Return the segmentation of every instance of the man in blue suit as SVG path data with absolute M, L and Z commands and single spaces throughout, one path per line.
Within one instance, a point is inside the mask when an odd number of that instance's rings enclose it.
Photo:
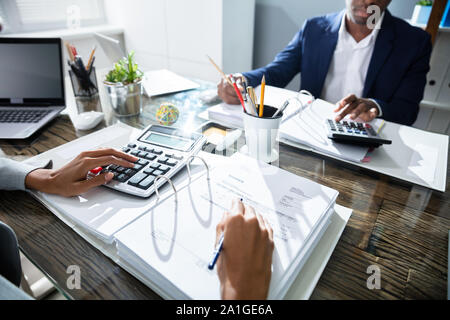
M 307 20 L 301 29 L 283 51 L 279 53 L 271 63 L 264 67 L 243 74 L 248 84 L 255 87 L 259 85 L 264 74 L 268 85 L 285 87 L 297 73 L 301 73 L 301 89 L 308 90 L 315 96 L 336 104 L 337 122 L 347 115 L 352 119 L 358 118 L 364 121 L 370 121 L 377 117 L 402 124 L 411 125 L 415 122 L 419 109 L 419 104 L 423 97 L 431 52 L 430 36 L 424 31 L 410 25 L 404 21 L 391 15 L 386 8 L 392 0 L 346 0 L 346 9 L 340 12 Z M 232 87 L 223 81 L 218 86 L 218 94 L 226 103 L 240 104 Z M 376 12 L 369 14 L 374 7 L 378 10 L 379 18 L 375 17 Z

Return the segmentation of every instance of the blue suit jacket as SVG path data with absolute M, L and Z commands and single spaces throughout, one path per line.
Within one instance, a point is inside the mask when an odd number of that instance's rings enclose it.
M 417 117 L 419 109 L 419 104 L 422 99 L 426 82 L 426 75 L 429 70 L 429 61 L 431 53 L 431 45 L 430 36 L 424 31 L 409 24 L 401 19 L 394 17 L 386 10 L 384 19 L 376 41 L 365 82 L 363 93 L 363 98 L 373 98 L 378 102 L 382 110 L 384 119 L 395 122 L 408 125 L 413 124 Z M 259 85 L 264 74 L 268 85 L 280 87 L 285 87 L 297 73 L 301 72 L 301 88 L 309 91 L 316 97 L 320 97 L 337 42 L 342 16 L 345 11 L 307 20 L 302 28 L 284 50 L 277 55 L 273 62 L 262 68 L 243 74 L 254 88 Z

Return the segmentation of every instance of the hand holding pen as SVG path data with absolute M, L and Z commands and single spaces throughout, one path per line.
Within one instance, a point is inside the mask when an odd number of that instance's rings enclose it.
M 239 199 L 233 200 L 231 211 L 224 213 L 222 220 L 217 226 L 216 231 L 216 248 L 219 253 L 216 258 L 218 274 L 221 284 L 222 299 L 264 299 L 267 297 L 271 275 L 272 254 L 274 248 L 273 237 L 273 231 L 269 223 L 250 206 L 244 205 Z M 220 239 L 222 239 L 222 249 L 218 250 Z

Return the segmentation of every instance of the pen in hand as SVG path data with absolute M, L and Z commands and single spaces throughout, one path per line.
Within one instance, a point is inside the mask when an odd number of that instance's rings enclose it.
M 209 262 L 208 268 L 209 270 L 213 270 L 216 263 L 219 257 L 219 255 L 222 249 L 224 240 L 224 233 L 222 232 L 218 243 L 213 253 L 213 259 L 212 257 L 210 264 Z

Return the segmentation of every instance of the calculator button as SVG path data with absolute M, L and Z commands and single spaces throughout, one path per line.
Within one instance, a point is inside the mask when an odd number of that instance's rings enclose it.
M 142 151 L 146 151 L 146 147 L 144 146 L 139 146 L 138 149 Z
M 135 171 L 138 171 L 142 169 L 144 167 L 141 165 L 136 163 L 133 168 Z
M 148 164 L 150 162 L 148 161 L 143 159 L 139 159 L 136 163 L 141 165 L 144 166 Z
M 124 174 L 120 174 L 120 176 L 119 174 L 115 180 L 116 180 L 120 182 L 125 182 L 128 178 L 129 177 Z
M 128 175 L 132 175 L 136 172 L 134 170 L 130 169 L 126 169 L 124 172 L 124 174 Z
M 127 147 L 123 147 L 122 150 L 122 152 L 127 153 L 131 150 L 131 149 Z
M 141 172 L 133 176 L 127 183 L 133 186 L 137 186 L 140 182 L 146 178 L 147 178 L 147 175 L 145 173 Z
M 120 166 L 116 165 L 112 164 L 113 165 L 109 165 L 108 170 L 114 171 Z
M 178 163 L 178 161 L 171 159 L 170 159 L 165 163 L 168 165 L 173 167 L 174 166 Z
M 152 154 L 147 154 L 145 157 L 146 159 L 151 160 L 152 160 L 152 161 L 156 159 L 157 156 Z
M 158 176 L 163 174 L 164 173 L 160 170 L 153 170 L 155 171 L 151 174 L 154 176 Z
M 152 152 L 153 153 L 154 152 L 154 148 L 147 147 L 146 150 L 148 152 Z
M 161 165 L 157 163 L 153 163 L 149 166 L 153 169 L 158 169 L 160 166 Z
M 166 157 L 161 157 L 156 161 L 163 164 L 165 164 L 169 159 Z
M 167 153 L 164 155 L 169 158 L 172 158 L 174 155 L 175 154 Z
M 163 151 L 159 149 L 155 149 L 151 152 L 158 155 L 160 155 L 164 152 Z
M 152 174 L 155 170 L 156 169 L 149 168 L 143 171 L 145 172 L 143 173 L 148 174 Z
M 140 182 L 137 186 L 139 188 L 143 189 L 147 189 L 154 183 L 155 177 L 153 176 L 148 176 L 147 178 Z
M 135 150 L 130 153 L 134 156 L 138 156 L 139 153 L 141 153 L 137 150 Z
M 172 158 L 178 160 L 182 160 L 183 158 L 183 156 L 179 155 L 173 155 Z
M 144 158 L 149 154 L 147 152 L 141 151 L 138 153 L 138 157 Z
M 171 168 L 166 165 L 161 165 L 159 166 L 159 170 L 161 170 L 164 174 L 170 170 L 170 169 Z
M 128 145 L 129 148 L 135 148 L 136 146 L 136 144 L 130 143 Z
M 115 171 L 118 171 L 116 172 L 121 173 L 125 171 L 126 169 L 123 167 L 119 167 L 121 166 L 117 167 Z

